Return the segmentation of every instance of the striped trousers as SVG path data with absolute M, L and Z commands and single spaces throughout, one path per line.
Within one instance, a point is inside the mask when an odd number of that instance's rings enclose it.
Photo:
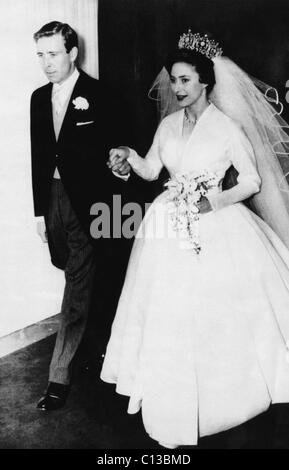
M 48 217 L 46 221 L 49 247 L 53 264 L 61 269 L 64 269 L 66 283 L 65 287 L 60 316 L 60 322 L 49 370 L 49 381 L 68 385 L 71 379 L 73 359 L 84 334 L 89 310 L 95 272 L 95 254 L 87 236 L 81 227 L 60 179 L 54 179 L 52 183 Z

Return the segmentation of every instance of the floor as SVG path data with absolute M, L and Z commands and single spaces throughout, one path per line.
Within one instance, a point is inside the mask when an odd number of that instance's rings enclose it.
M 80 349 L 76 362 L 73 386 L 66 406 L 60 410 L 48 413 L 38 411 L 35 406 L 46 386 L 48 365 L 55 338 L 54 334 L 11 354 L 4 356 L 0 360 L 0 449 L 160 449 L 160 446 L 148 437 L 144 431 L 140 414 L 131 416 L 126 413 L 127 398 L 115 394 L 113 386 L 103 383 L 98 379 L 101 365 L 101 349 L 98 334 L 90 328 L 84 344 Z M 274 405 L 269 411 L 245 424 L 221 434 L 201 439 L 198 449 L 289 449 L 289 405 Z

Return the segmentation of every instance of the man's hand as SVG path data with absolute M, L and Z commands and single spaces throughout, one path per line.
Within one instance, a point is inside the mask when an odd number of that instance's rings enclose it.
M 200 200 L 197 205 L 199 209 L 199 213 L 202 214 L 208 213 L 208 212 L 212 211 L 212 209 L 211 205 L 209 201 L 206 197 L 202 196 Z
M 118 164 L 118 168 L 117 169 L 113 169 L 111 170 L 122 176 L 125 176 L 129 174 L 131 170 L 131 166 L 130 165 L 127 161 L 128 160 L 124 160 L 123 162 Z
M 131 170 L 131 166 L 130 165 L 127 161 L 127 159 L 129 155 L 129 149 L 126 147 L 120 147 L 116 149 L 111 149 L 109 153 L 109 159 L 107 163 L 107 166 L 114 172 L 118 174 L 123 176 L 128 174 Z
M 44 221 L 42 222 L 37 222 L 37 232 L 38 234 L 41 238 L 43 242 L 43 243 L 47 243 L 48 239 L 47 238 L 46 226 Z

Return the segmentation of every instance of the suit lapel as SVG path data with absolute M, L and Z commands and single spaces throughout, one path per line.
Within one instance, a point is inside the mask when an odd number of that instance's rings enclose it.
M 45 92 L 43 98 L 43 104 L 42 115 L 44 116 L 45 120 L 45 129 L 46 127 L 48 133 L 48 137 L 51 142 L 51 143 L 55 144 L 56 140 L 55 137 L 53 121 L 53 114 L 51 98 L 52 90 L 52 85 L 50 82 L 45 90 Z
M 58 139 L 58 143 L 64 138 L 67 133 L 68 135 L 74 125 L 75 117 L 75 109 L 73 101 L 76 97 L 81 96 L 85 93 L 85 74 L 80 69 L 80 75 L 75 85 L 70 98 L 67 108 L 66 113 L 63 120 Z

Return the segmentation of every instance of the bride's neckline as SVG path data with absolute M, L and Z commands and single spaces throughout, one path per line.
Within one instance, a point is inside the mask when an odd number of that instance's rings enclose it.
M 209 102 L 208 106 L 206 107 L 199 117 L 194 123 L 194 125 L 192 129 L 186 133 L 184 134 L 185 125 L 186 119 L 188 122 L 189 118 L 189 115 L 188 117 L 187 113 L 186 108 L 183 109 L 181 115 L 182 118 L 181 123 L 181 135 L 184 140 L 189 140 L 191 136 L 195 131 L 196 127 L 198 126 L 200 122 L 207 113 L 209 109 L 213 108 L 213 103 Z M 186 117 L 187 114 L 187 118 Z

